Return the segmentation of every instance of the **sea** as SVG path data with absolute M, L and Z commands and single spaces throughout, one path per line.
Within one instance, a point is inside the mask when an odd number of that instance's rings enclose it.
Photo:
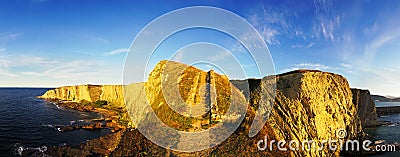
M 82 112 L 63 108 L 52 103 L 35 97 L 41 95 L 50 89 L 42 88 L 0 88 L 0 156 L 19 156 L 23 149 L 45 150 L 49 146 L 59 146 L 63 145 L 76 146 L 85 141 L 103 136 L 110 133 L 110 129 L 90 130 L 86 130 L 82 129 L 68 132 L 60 132 L 52 126 L 68 125 L 76 121 L 101 117 L 99 114 L 95 113 Z
M 400 143 L 400 113 L 398 114 L 393 114 L 380 116 L 378 117 L 378 121 L 389 121 L 395 123 L 392 125 L 387 125 L 371 128 L 364 129 L 366 133 L 369 134 L 370 138 L 369 140 L 373 141 L 384 140 L 387 144 L 396 143 Z M 396 106 L 400 106 L 400 102 L 375 102 L 376 107 Z M 379 154 L 375 156 L 395 156 L 400 157 L 400 150 L 396 150 L 396 152 L 388 152 L 383 154 Z

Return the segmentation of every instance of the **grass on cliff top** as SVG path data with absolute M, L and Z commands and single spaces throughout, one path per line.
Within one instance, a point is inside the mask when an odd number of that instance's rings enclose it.
M 131 122 L 129 115 L 125 107 L 120 107 L 116 106 L 111 103 L 106 101 L 107 100 L 98 100 L 94 102 L 90 102 L 86 100 L 82 100 L 80 103 L 84 106 L 91 106 L 95 108 L 100 108 L 108 110 L 113 111 L 117 114 L 118 118 L 119 119 L 116 119 L 118 124 L 128 127 L 129 123 Z

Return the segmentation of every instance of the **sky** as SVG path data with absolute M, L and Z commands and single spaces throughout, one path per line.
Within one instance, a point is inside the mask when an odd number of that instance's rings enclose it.
M 82 84 L 122 84 L 125 59 L 133 41 L 143 28 L 158 17 L 177 9 L 193 6 L 208 6 L 222 8 L 238 15 L 243 18 L 257 30 L 268 47 L 272 58 L 276 74 L 282 73 L 297 69 L 314 69 L 337 73 L 347 78 L 351 87 L 368 89 L 374 94 L 400 96 L 400 52 L 400 1 L 394 0 L 380 1 L 376 0 L 338 1 L 323 0 L 289 1 L 272 0 L 238 1 L 229 0 L 187 1 L 149 1 L 143 2 L 123 0 L 110 1 L 94 0 L 79 1 L 65 0 L 0 0 L 0 87 L 53 87 Z M 235 68 L 229 66 L 235 57 L 245 61 L 249 56 L 240 51 L 246 51 L 240 43 L 230 36 L 215 30 L 196 28 L 177 32 L 170 37 L 155 50 L 149 69 L 160 59 L 170 59 L 179 61 L 185 58 L 204 58 L 214 62 L 224 64 L 221 73 L 226 73 L 234 78 L 243 76 L 234 74 Z M 246 77 L 260 77 L 244 62 L 243 68 L 249 67 Z M 137 81 L 142 81 L 138 76 Z

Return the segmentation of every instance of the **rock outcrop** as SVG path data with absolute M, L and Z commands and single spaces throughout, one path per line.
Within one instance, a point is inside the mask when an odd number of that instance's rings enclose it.
M 284 140 L 288 141 L 292 140 L 299 141 L 312 140 L 317 141 L 333 139 L 339 140 L 356 139 L 364 134 L 358 118 L 357 110 L 356 106 L 352 103 L 352 94 L 347 80 L 343 77 L 336 74 L 324 72 L 307 70 L 299 70 L 276 76 L 277 85 L 275 101 L 269 118 L 266 124 L 275 134 L 275 140 Z M 340 150 L 330 150 L 324 147 L 323 151 L 313 150 L 305 151 L 299 150 L 290 152 L 290 156 L 326 156 L 339 155 Z M 260 90 L 250 90 L 250 95 L 249 99 L 250 105 L 256 108 L 260 105 Z M 268 76 L 259 81 L 251 80 L 252 84 L 257 88 L 268 82 Z M 337 136 L 337 132 L 343 129 L 347 132 L 347 136 L 342 139 Z
M 99 100 L 104 100 L 108 102 L 113 104 L 114 106 L 118 106 L 122 107 L 124 106 L 124 102 L 122 86 L 120 85 L 79 85 L 77 86 L 66 86 L 47 91 L 46 93 L 41 96 L 39 96 L 39 98 L 48 99 L 52 99 L 65 101 L 78 102 L 86 101 L 91 102 L 95 102 Z
M 369 90 L 355 89 L 351 89 L 353 94 L 353 102 L 354 104 L 357 108 L 358 115 L 360 119 L 361 123 L 363 127 L 372 127 L 377 125 L 378 123 L 377 119 L 377 115 L 375 103 L 370 94 Z

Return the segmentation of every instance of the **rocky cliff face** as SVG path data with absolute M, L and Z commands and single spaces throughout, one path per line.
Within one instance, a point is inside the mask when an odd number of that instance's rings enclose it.
M 123 93 L 122 86 L 120 85 L 80 85 L 76 86 L 67 86 L 56 88 L 57 89 L 47 91 L 46 93 L 41 96 L 39 96 L 39 98 L 48 99 L 55 99 L 59 100 L 77 102 L 86 101 L 91 102 L 95 102 L 99 100 L 104 100 L 108 102 L 114 104 L 112 105 L 123 107 L 124 105 Z
M 377 114 L 374 100 L 372 98 L 369 91 L 368 90 L 356 89 L 351 89 L 353 94 L 353 102 L 357 108 L 358 115 L 360 119 L 361 123 L 363 127 L 372 127 L 377 125 Z
M 358 118 L 357 110 L 356 106 L 352 103 L 352 93 L 346 79 L 342 76 L 331 73 L 317 71 L 301 70 L 279 75 L 276 77 L 277 85 L 275 101 L 272 107 L 272 111 L 266 125 L 273 133 L 275 140 L 293 140 L 297 141 L 312 140 L 318 141 L 332 139 L 346 140 L 349 139 L 356 139 L 364 134 Z M 262 85 L 268 83 L 269 77 L 259 80 L 250 80 L 253 87 L 250 91 L 249 101 L 251 106 L 257 109 L 258 106 L 266 106 L 259 95 Z M 290 156 L 326 156 L 339 155 L 340 150 L 330 150 L 324 147 L 323 151 L 314 150 L 306 151 L 290 151 Z M 337 132 L 342 129 L 346 130 L 347 134 L 345 138 L 341 139 L 337 136 Z M 233 81 L 234 84 L 238 84 L 238 81 Z M 265 128 L 260 133 L 266 132 Z
M 343 129 L 347 131 L 347 137 L 341 140 L 355 139 L 363 133 L 357 114 L 357 109 L 352 102 L 352 94 L 348 82 L 344 77 L 335 74 L 317 71 L 296 71 L 289 73 L 277 76 L 277 93 L 276 100 L 274 104 L 271 116 L 268 122 L 276 133 L 278 139 L 292 139 L 301 141 L 310 139 L 315 140 L 339 139 L 337 132 Z M 312 150 L 314 151 L 296 151 L 291 154 L 298 156 L 322 156 L 339 155 L 340 150 L 332 151 L 325 147 L 324 151 Z
M 215 123 L 222 120 L 227 112 L 230 106 L 232 98 L 230 93 L 235 92 L 240 95 L 240 93 L 235 87 L 231 85 L 227 77 L 223 75 L 220 75 L 211 70 L 207 72 L 203 71 L 191 66 L 171 61 L 160 61 L 150 74 L 148 80 L 144 85 L 147 99 L 152 108 L 160 119 L 165 123 L 180 130 L 192 131 L 205 129 L 212 126 Z M 245 100 L 243 96 L 241 98 L 244 105 Z
M 276 76 L 276 96 L 271 105 L 269 101 L 265 101 L 265 96 L 262 92 L 271 81 L 271 77 L 266 77 L 262 79 L 254 79 L 247 81 L 250 87 L 247 93 L 242 81 L 234 81 L 230 83 L 228 77 L 217 74 L 212 71 L 206 72 L 180 63 L 170 62 L 169 69 L 166 61 L 161 61 L 151 73 L 147 82 L 128 85 L 125 89 L 125 97 L 127 104 L 128 111 L 131 116 L 138 116 L 134 119 L 145 119 L 149 116 L 145 114 L 138 115 L 139 111 L 144 109 L 147 100 L 158 117 L 169 126 L 185 131 L 197 131 L 206 129 L 221 121 L 233 98 L 242 104 L 248 103 L 247 112 L 243 121 L 237 131 L 221 144 L 209 149 L 194 153 L 183 153 L 166 151 L 162 148 L 156 146 L 150 142 L 146 142 L 148 146 L 166 154 L 162 155 L 190 155 L 201 154 L 206 155 L 229 156 L 233 153 L 240 153 L 244 156 L 259 156 L 263 155 L 274 156 L 339 156 L 340 149 L 330 150 L 327 145 L 321 150 L 296 150 L 283 152 L 277 150 L 275 145 L 271 151 L 261 151 L 257 149 L 257 142 L 267 136 L 269 141 L 276 140 L 294 140 L 300 142 L 311 140 L 319 142 L 330 139 L 339 140 L 356 139 L 364 134 L 360 122 L 356 106 L 353 102 L 352 92 L 346 79 L 339 75 L 317 71 L 296 71 Z M 109 89 L 99 86 L 87 86 L 63 87 L 48 91 L 42 98 L 60 99 L 71 101 L 87 100 L 93 101 L 103 98 L 110 100 L 120 100 L 118 87 Z M 271 108 L 263 108 L 262 114 L 271 109 L 270 115 L 258 134 L 253 137 L 248 137 L 249 130 L 255 116 L 260 107 L 271 106 Z M 131 150 L 132 145 L 126 145 L 121 142 L 119 150 Z M 137 146 L 134 153 L 144 152 L 149 153 L 148 149 Z M 343 138 L 339 138 L 337 132 L 344 129 L 348 134 Z M 135 139 L 127 138 L 122 141 L 135 142 Z M 212 109 L 202 115 L 206 109 Z M 176 146 L 180 147 L 178 138 L 177 142 Z M 118 154 L 133 155 L 122 152 Z M 141 135 L 135 133 L 134 138 Z M 168 92 L 163 93 L 163 87 Z M 140 120 L 134 123 L 139 125 Z M 288 148 L 288 143 L 283 146 Z M 142 137 L 143 140 L 148 140 Z

